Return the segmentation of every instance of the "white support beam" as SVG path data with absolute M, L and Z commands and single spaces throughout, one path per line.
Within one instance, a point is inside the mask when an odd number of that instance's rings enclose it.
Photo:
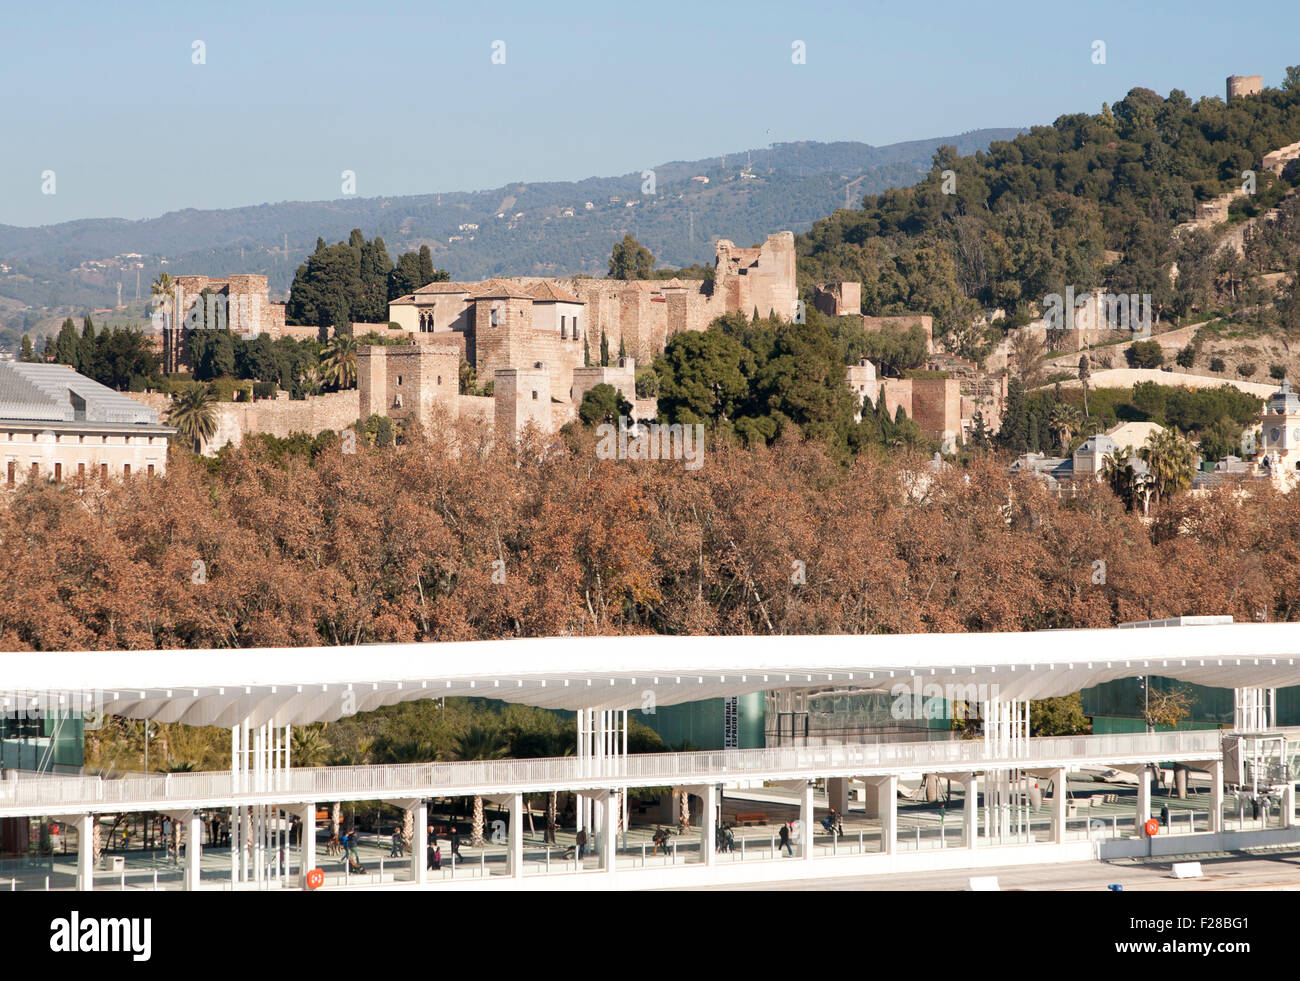
M 898 778 L 896 774 L 887 776 L 867 778 L 866 783 L 868 795 L 873 795 L 876 803 L 876 810 L 880 818 L 881 824 L 882 853 L 893 855 L 896 850 L 897 826 L 897 792 Z
M 508 847 L 509 857 L 509 873 L 512 878 L 520 880 L 523 876 L 524 865 L 523 854 L 523 818 L 524 796 L 521 792 L 511 795 L 509 806 Z
M 599 840 L 601 851 L 601 868 L 603 872 L 612 875 L 616 870 L 616 836 L 612 833 L 613 829 L 610 822 L 606 819 Z M 600 800 L 604 814 L 608 815 L 613 802 L 611 792 L 607 790 L 598 795 Z
M 1224 803 L 1223 784 L 1223 772 L 1224 766 L 1222 760 L 1213 760 L 1206 767 L 1210 776 L 1211 796 L 1210 832 L 1223 832 L 1223 807 Z
M 702 799 L 701 830 L 701 864 L 714 865 L 716 849 L 718 816 L 719 788 L 717 784 L 710 783 L 699 787 Z
M 413 839 L 407 844 L 411 851 L 411 871 L 412 881 L 417 884 L 424 884 L 427 880 L 428 862 L 427 858 L 428 840 L 428 808 L 426 799 L 421 799 L 407 806 L 407 811 L 413 814 Z
M 1057 768 L 1053 775 L 1052 821 L 1053 839 L 1056 844 L 1064 844 L 1066 831 L 1067 817 L 1067 772 L 1065 768 Z
M 965 788 L 963 814 L 964 846 L 973 850 L 978 846 L 979 836 L 979 788 L 980 778 L 978 774 L 972 773 L 965 778 Z
M 300 843 L 301 855 L 301 862 L 299 872 L 300 887 L 306 889 L 306 876 L 316 865 L 316 829 L 315 822 L 316 806 L 315 802 L 308 802 L 299 805 L 297 811 L 301 825 Z
M 1136 811 L 1136 830 L 1139 835 L 1143 833 L 1142 829 L 1145 823 L 1151 816 L 1151 785 L 1152 775 L 1150 765 L 1143 765 L 1138 772 L 1138 789 Z
M 800 806 L 801 838 L 801 859 L 810 860 L 814 857 L 815 850 L 814 843 L 814 799 L 815 785 L 812 780 L 806 780 L 801 790 Z
M 78 891 L 92 891 L 94 887 L 94 830 L 98 815 L 92 814 L 83 814 L 76 817 L 78 836 L 77 886 Z

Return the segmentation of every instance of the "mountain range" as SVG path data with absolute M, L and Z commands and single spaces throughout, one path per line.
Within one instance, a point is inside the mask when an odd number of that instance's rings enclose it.
M 0 325 L 0 342 L 9 347 L 22 330 L 45 329 L 47 319 L 117 305 L 119 282 L 123 303 L 146 297 L 156 273 L 226 275 L 233 273 L 266 273 L 273 294 L 285 294 L 297 267 L 321 237 L 330 242 L 346 239 L 352 227 L 384 238 L 391 258 L 427 243 L 437 265 L 459 281 L 506 275 L 604 274 L 613 243 L 629 231 L 655 254 L 661 267 L 712 262 L 714 240 L 724 237 L 748 247 L 776 230 L 803 231 L 838 207 L 857 207 L 864 195 L 918 182 L 928 170 L 936 148 L 947 143 L 964 155 L 1017 135 L 1021 129 L 1001 128 L 877 147 L 857 142 L 794 142 L 698 160 L 668 162 L 644 172 L 566 182 L 515 183 L 488 190 L 269 204 L 221 210 L 183 210 L 144 220 L 87 219 L 31 228 L 0 225 Z

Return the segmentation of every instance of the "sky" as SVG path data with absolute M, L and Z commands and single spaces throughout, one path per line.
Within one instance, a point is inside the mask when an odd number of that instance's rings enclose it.
M 343 197 L 343 171 L 353 172 L 356 195 L 369 197 L 490 188 L 514 181 L 578 180 L 796 140 L 857 140 L 877 145 L 956 134 L 974 128 L 1044 124 L 1067 112 L 1096 111 L 1136 86 L 1222 97 L 1227 74 L 1262 74 L 1266 85 L 1280 85 L 1286 65 L 1300 63 L 1300 3 L 1273 4 L 1262 22 L 1248 6 L 1203 0 L 1055 4 L 1051 2 L 726 2 L 384 2 L 377 0 L 118 2 L 7 3 L 0 35 L 0 224 L 35 226 L 91 217 L 147 218 L 171 211 Z M 1104 64 L 1094 60 L 1095 41 L 1105 42 Z

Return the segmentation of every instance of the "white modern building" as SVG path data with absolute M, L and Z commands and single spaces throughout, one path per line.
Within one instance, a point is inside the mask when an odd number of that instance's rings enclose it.
M 70 481 L 165 473 L 168 440 L 177 430 L 159 424 L 156 411 L 81 374 L 66 365 L 0 361 L 0 480 L 7 489 L 30 480 Z
M 384 799 L 413 814 L 412 853 L 382 885 L 405 888 L 654 888 L 1075 861 L 1128 854 L 1219 850 L 1235 834 L 1239 845 L 1296 842 L 1295 768 L 1300 732 L 1273 726 L 1274 689 L 1300 683 L 1300 625 L 1196 622 L 1194 617 L 1160 629 L 1051 631 L 1038 633 L 883 636 L 550 638 L 469 643 L 260 650 L 0 653 L 0 711 L 81 708 L 138 719 L 226 727 L 232 735 L 230 771 L 141 775 L 115 779 L 8 772 L 0 783 L 0 819 L 36 815 L 67 822 L 89 842 L 99 814 L 163 811 L 188 831 L 184 883 L 191 888 L 298 887 L 318 865 L 314 833 L 287 847 L 288 818 L 312 830 L 318 803 Z M 978 704 L 985 725 L 978 739 L 628 755 L 628 713 L 707 698 L 814 685 L 883 691 L 902 699 L 942 698 Z M 577 712 L 578 754 L 565 758 L 345 767 L 293 767 L 291 728 L 405 701 L 458 695 L 477 696 Z M 1029 702 L 1112 680 L 1153 675 L 1238 691 L 1233 729 L 1030 738 Z M 510 812 L 500 860 L 435 872 L 425 866 L 426 801 L 439 796 L 482 796 Z M 774 786 L 792 789 L 799 815 L 797 860 L 784 860 L 777 846 L 717 853 L 715 819 L 725 795 Z M 702 802 L 700 838 L 689 856 L 672 846 L 671 861 L 627 843 L 627 799 L 636 788 L 685 788 Z M 581 861 L 524 842 L 525 795 L 552 791 L 578 794 L 577 826 L 588 831 L 593 853 Z M 1136 810 L 1100 830 L 1062 791 L 1078 768 L 1110 768 L 1137 774 Z M 933 834 L 899 833 L 899 782 L 924 773 L 963 786 L 965 806 Z M 1154 807 L 1148 771 L 1171 764 L 1206 776 L 1202 809 L 1152 838 L 1145 832 Z M 814 834 L 818 804 L 847 812 L 849 787 L 858 787 L 869 832 Z M 231 813 L 232 834 L 218 875 L 202 862 L 203 815 L 215 810 Z M 1225 821 L 1225 792 L 1268 801 L 1272 822 Z M 78 850 L 77 886 L 92 889 L 96 875 L 92 850 Z M 1035 802 L 1035 790 L 1051 786 L 1050 798 Z

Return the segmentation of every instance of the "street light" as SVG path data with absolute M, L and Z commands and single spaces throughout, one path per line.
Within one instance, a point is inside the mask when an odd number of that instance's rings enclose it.
M 1149 712 L 1149 687 L 1145 676 L 1139 676 L 1137 680 L 1144 693 L 1144 721 L 1146 724 L 1146 729 L 1148 733 L 1152 732 L 1152 727 Z
M 144 770 L 148 772 L 148 752 L 149 740 L 152 734 L 151 729 L 151 723 L 147 721 L 144 724 Z

